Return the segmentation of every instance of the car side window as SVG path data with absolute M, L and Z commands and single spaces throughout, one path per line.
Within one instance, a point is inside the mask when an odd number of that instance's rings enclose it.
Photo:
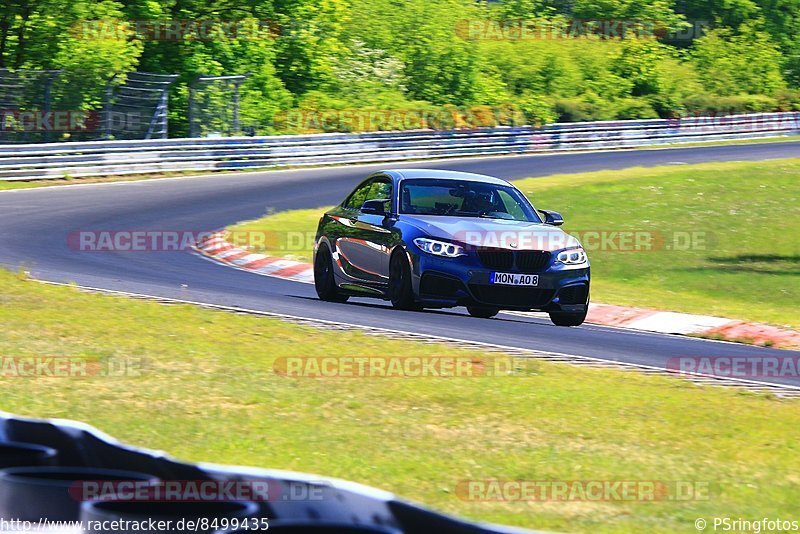
M 365 200 L 384 199 L 391 200 L 392 196 L 392 186 L 391 182 L 379 180 L 376 180 L 373 184 Z
M 366 183 L 358 187 L 351 195 L 348 199 L 345 205 L 345 208 L 355 210 L 360 210 L 360 209 L 366 199 L 373 184 L 372 180 Z

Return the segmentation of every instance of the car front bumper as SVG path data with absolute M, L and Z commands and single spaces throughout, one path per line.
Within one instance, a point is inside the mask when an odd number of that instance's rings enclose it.
M 415 295 L 427 306 L 450 307 L 462 305 L 482 305 L 514 310 L 530 310 L 580 312 L 586 311 L 590 281 L 590 266 L 575 268 L 552 263 L 538 273 L 530 273 L 538 276 L 538 284 L 534 286 L 519 286 L 492 284 L 490 278 L 493 272 L 520 273 L 514 269 L 487 269 L 475 257 L 469 256 L 458 258 L 442 258 L 423 253 L 412 255 L 412 283 Z

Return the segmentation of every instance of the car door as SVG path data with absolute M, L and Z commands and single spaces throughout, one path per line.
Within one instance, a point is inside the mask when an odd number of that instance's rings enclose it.
M 386 227 L 384 215 L 366 214 L 361 211 L 361 206 L 365 200 L 384 199 L 391 200 L 391 180 L 385 176 L 378 176 L 371 179 L 361 187 L 357 188 L 345 204 L 341 223 L 347 227 L 338 241 L 337 246 L 344 272 L 351 278 L 371 287 L 381 287 L 387 283 L 389 262 L 388 257 L 392 236 L 391 230 Z
M 367 262 L 365 266 L 372 273 L 377 275 L 382 283 L 387 283 L 389 274 L 389 256 L 393 239 L 392 230 L 387 226 L 388 221 L 386 215 L 368 214 L 359 212 L 356 226 L 361 233 L 365 243 L 364 257 Z M 388 177 L 380 176 L 374 179 L 365 200 L 386 200 L 386 208 L 387 214 L 391 211 L 392 189 L 392 182 Z

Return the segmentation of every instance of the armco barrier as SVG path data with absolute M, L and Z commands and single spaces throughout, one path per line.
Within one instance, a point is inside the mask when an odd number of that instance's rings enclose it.
M 393 161 L 416 159 L 649 146 L 668 143 L 756 138 L 800 133 L 800 112 L 785 112 L 710 117 L 552 124 L 545 127 L 501 127 L 471 130 L 386 132 L 284 136 L 172 139 L 140 141 L 108 141 L 0 146 L 0 180 L 29 180 L 53 178 L 146 173 L 169 171 L 205 171 L 297 165 L 309 165 Z

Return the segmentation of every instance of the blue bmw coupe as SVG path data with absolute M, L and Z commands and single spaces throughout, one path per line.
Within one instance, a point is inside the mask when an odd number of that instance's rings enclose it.
M 314 259 L 315 289 L 322 300 L 344 302 L 351 296 L 372 297 L 388 300 L 398 309 L 443 308 L 465 306 L 470 315 L 489 319 L 502 310 L 538 310 L 548 312 L 553 323 L 560 326 L 578 326 L 585 320 L 589 302 L 590 266 L 586 253 L 576 239 L 558 228 L 564 221 L 557 212 L 535 209 L 524 195 L 507 181 L 489 176 L 461 172 L 419 169 L 403 169 L 374 172 L 355 188 L 342 203 L 324 214 L 320 220 L 315 240 Z

